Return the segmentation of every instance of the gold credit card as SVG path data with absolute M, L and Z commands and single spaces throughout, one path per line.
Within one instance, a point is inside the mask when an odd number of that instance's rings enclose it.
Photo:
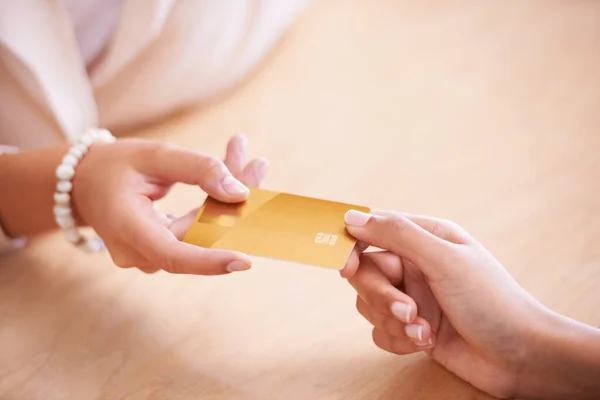
M 242 203 L 226 204 L 209 197 L 199 211 L 194 222 L 184 237 L 184 241 L 201 247 L 233 250 L 260 257 L 280 259 L 299 263 L 325 267 L 339 270 L 343 268 L 356 242 L 345 229 L 344 216 L 349 209 L 370 212 L 366 207 L 259 189 L 251 189 L 249 199 Z

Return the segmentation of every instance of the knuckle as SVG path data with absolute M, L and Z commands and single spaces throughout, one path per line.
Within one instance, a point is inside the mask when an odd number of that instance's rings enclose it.
M 377 312 L 388 315 L 391 313 L 389 305 L 393 302 L 393 293 L 396 289 L 391 286 L 380 286 L 366 293 L 365 294 L 365 302 L 373 309 Z
M 372 256 L 368 253 L 363 253 L 358 256 L 358 261 L 357 272 L 355 276 L 363 273 L 369 268 L 369 265 L 373 264 Z
M 143 144 L 139 149 L 139 155 L 140 161 L 146 168 L 150 168 L 149 161 L 153 166 L 160 165 L 158 166 L 166 165 L 174 161 L 177 161 L 182 150 L 181 148 L 176 145 L 169 143 L 163 143 L 148 141 Z
M 443 238 L 442 231 L 443 233 L 443 229 L 441 227 L 442 223 L 441 220 L 434 220 L 432 223 L 430 233 L 435 236 L 442 238 Z
M 407 227 L 408 226 L 406 218 L 405 218 L 401 216 L 391 216 L 393 217 L 389 217 L 386 221 L 386 225 L 385 226 L 387 231 L 393 233 L 397 234 L 401 234 Z
M 200 168 L 204 173 L 205 175 L 210 176 L 216 176 L 221 175 L 225 172 L 226 168 L 224 164 L 221 160 L 216 157 L 212 156 L 207 156 L 202 158 Z
M 379 300 L 378 298 L 378 294 L 373 292 L 374 291 L 366 291 L 365 293 L 361 295 L 365 303 L 372 307 L 375 307 Z
M 450 234 L 448 233 L 455 232 L 462 232 L 465 230 L 459 224 L 451 220 L 447 219 L 439 219 L 435 221 L 439 229 L 444 232 Z
M 377 299 L 375 306 L 377 307 L 379 311 L 389 315 L 391 312 L 391 305 L 395 300 L 398 290 L 390 284 L 390 285 L 381 286 L 377 290 L 374 297 Z
M 173 274 L 177 274 L 178 270 L 177 263 L 175 263 L 173 258 L 170 253 L 158 253 L 156 258 L 155 266 L 160 269 Z
M 143 156 L 148 157 L 147 159 L 154 160 L 159 160 L 168 159 L 175 150 L 175 146 L 169 143 L 162 143 L 148 142 L 141 149 L 143 153 Z
M 448 225 L 450 230 L 462 236 L 463 237 L 470 237 L 469 233 L 459 224 L 453 221 L 448 221 L 449 225 Z
M 462 227 L 453 221 L 452 221 L 448 219 L 443 219 L 439 221 L 439 224 L 444 227 L 447 231 L 461 231 Z

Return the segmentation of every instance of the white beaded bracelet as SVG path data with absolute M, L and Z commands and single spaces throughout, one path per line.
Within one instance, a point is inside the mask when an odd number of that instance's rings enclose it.
M 73 188 L 72 180 L 75 174 L 75 169 L 90 147 L 96 142 L 111 143 L 117 139 L 107 130 L 103 129 L 91 129 L 82 135 L 78 142 L 73 146 L 63 158 L 61 163 L 56 170 L 56 176 L 58 179 L 54 196 L 54 203 L 55 205 L 53 210 L 56 222 L 66 233 L 68 241 L 91 252 L 96 252 L 104 249 L 104 244 L 99 237 L 85 237 L 77 228 L 71 205 L 71 192 Z

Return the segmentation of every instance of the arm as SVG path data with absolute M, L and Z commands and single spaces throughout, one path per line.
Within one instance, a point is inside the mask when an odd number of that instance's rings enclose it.
M 264 159 L 256 159 L 245 165 L 246 138 L 238 135 L 229 142 L 225 162 L 217 158 L 174 146 L 146 140 L 121 140 L 111 144 L 94 143 L 76 168 L 70 200 L 78 224 L 91 226 L 103 240 L 115 264 L 121 267 L 136 267 L 146 272 L 155 272 L 161 269 L 174 273 L 213 275 L 250 269 L 251 261 L 247 255 L 231 251 L 199 248 L 180 241 L 181 233 L 185 231 L 190 216 L 177 219 L 169 217 L 154 207 L 154 202 L 164 197 L 176 182 L 199 186 L 209 195 L 223 202 L 240 202 L 247 198 L 249 191 L 246 185 L 257 186 L 267 173 L 269 163 Z M 55 170 L 68 150 L 64 147 L 0 157 L 0 220 L 9 235 L 15 237 L 43 232 L 54 227 L 53 202 L 56 181 Z
M 380 348 L 398 354 L 409 354 L 423 351 L 450 371 L 487 393 L 502 398 L 547 399 L 600 399 L 600 330 L 558 315 L 542 305 L 523 289 L 488 251 L 462 228 L 448 221 L 422 216 L 394 213 L 380 213 L 372 215 L 352 211 L 347 214 L 347 227 L 350 233 L 362 242 L 385 251 L 358 254 L 364 246 L 354 252 L 343 273 L 358 292 L 357 309 L 374 326 L 373 339 Z
M 7 235 L 11 237 L 31 236 L 57 227 L 52 212 L 53 204 L 53 196 L 56 184 L 55 170 L 68 150 L 68 146 L 60 146 L 51 149 L 13 154 L 5 154 L 0 157 L 0 222 Z
M 538 328 L 524 367 L 518 376 L 516 392 L 519 397 L 530 399 L 600 399 L 600 330 L 549 311 L 547 325 Z

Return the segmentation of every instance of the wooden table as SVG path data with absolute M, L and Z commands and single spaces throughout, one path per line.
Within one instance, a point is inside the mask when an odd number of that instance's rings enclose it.
M 553 309 L 591 324 L 600 325 L 600 55 L 600 3 L 587 1 L 474 1 L 322 0 L 309 8 L 254 77 L 228 98 L 136 134 L 144 137 L 168 140 L 220 155 L 228 136 L 243 129 L 249 135 L 252 154 L 269 156 L 273 167 L 265 187 L 392 209 L 431 214 L 454 219 L 483 241 L 527 289 Z M 113 267 L 107 255 L 88 256 L 74 251 L 57 235 L 37 239 L 30 249 L 2 258 L 0 272 L 0 398 L 5 399 L 376 399 L 445 399 L 488 398 L 421 355 L 401 357 L 380 352 L 371 342 L 369 325 L 355 312 L 353 291 L 334 271 L 258 259 L 252 272 L 216 278 L 143 274 Z M 196 188 L 179 187 L 162 206 L 181 213 L 201 203 L 203 196 Z

